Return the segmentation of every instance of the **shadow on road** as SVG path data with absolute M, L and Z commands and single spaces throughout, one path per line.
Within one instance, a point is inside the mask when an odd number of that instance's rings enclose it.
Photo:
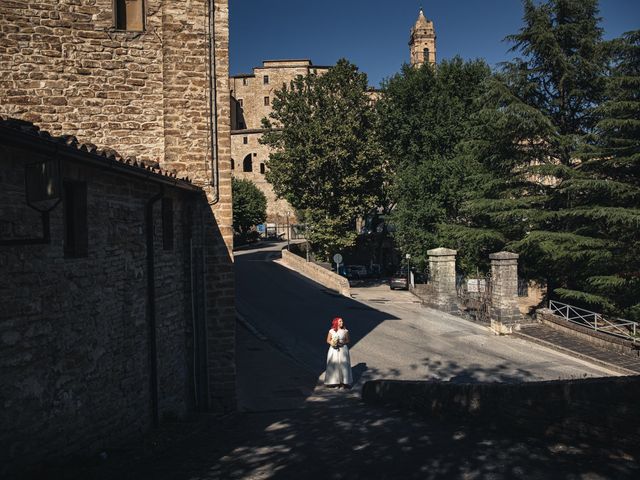
M 525 431 L 505 423 L 426 420 L 410 413 L 363 405 L 356 390 L 331 390 L 318 387 L 318 378 L 324 372 L 327 347 L 325 341 L 331 317 L 344 316 L 355 345 L 382 322 L 396 317 L 327 291 L 302 276 L 270 261 L 269 253 L 246 253 L 237 261 L 238 307 L 270 339 L 264 342 L 239 325 L 237 339 L 238 394 L 243 412 L 224 417 L 198 416 L 187 422 L 165 425 L 142 441 L 121 450 L 106 451 L 108 457 L 51 469 L 42 478 L 97 480 L 120 479 L 150 480 L 269 479 L 433 479 L 478 478 L 507 479 L 566 479 L 639 478 L 638 451 L 629 451 L 599 443 L 575 443 L 559 434 L 547 436 L 544 424 Z M 532 372 L 501 364 L 489 369 L 476 364 L 463 366 L 455 362 L 424 358 L 420 365 L 412 364 L 411 369 L 427 368 L 434 377 L 450 378 L 453 383 L 489 381 L 516 382 L 533 378 Z M 392 368 L 380 370 L 361 362 L 352 367 L 357 385 L 371 378 L 401 378 L 401 372 Z

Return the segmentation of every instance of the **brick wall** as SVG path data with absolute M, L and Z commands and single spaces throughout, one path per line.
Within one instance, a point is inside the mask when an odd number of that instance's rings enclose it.
M 204 306 L 209 337 L 209 407 L 218 410 L 234 409 L 235 403 L 235 370 L 234 355 L 235 333 L 230 160 L 230 125 L 228 65 L 228 0 L 215 0 L 214 27 L 210 26 L 207 0 L 146 1 L 146 28 L 144 32 L 115 31 L 111 0 L 3 0 L 0 5 L 0 114 L 31 121 L 54 135 L 72 134 L 81 141 L 115 149 L 123 156 L 157 162 L 165 169 L 175 170 L 180 177 L 186 175 L 204 189 L 211 206 L 200 218 L 206 229 L 206 250 L 203 260 L 206 278 L 207 299 Z M 212 156 L 215 149 L 217 153 L 218 176 L 212 173 Z M 210 83 L 217 91 L 215 102 L 211 102 Z M 210 185 L 216 176 L 219 180 L 217 189 Z M 215 69 L 209 67 L 215 56 Z M 216 77 L 209 81 L 213 69 Z

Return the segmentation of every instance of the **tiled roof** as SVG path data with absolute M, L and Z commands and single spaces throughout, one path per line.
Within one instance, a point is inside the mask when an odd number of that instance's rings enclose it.
M 143 174 L 150 179 L 173 184 L 179 187 L 187 188 L 191 190 L 200 188 L 192 184 L 191 179 L 187 177 L 178 178 L 176 172 L 162 169 L 157 161 L 138 161 L 135 156 L 125 157 L 119 154 L 116 150 L 109 148 L 100 148 L 91 143 L 82 143 L 73 135 L 54 136 L 28 121 L 0 116 L 0 132 L 4 130 L 12 135 L 8 138 L 22 135 L 27 137 L 33 137 L 34 140 L 64 148 L 70 153 L 79 154 L 89 160 L 97 160 L 103 162 L 105 167 L 117 167 L 122 173 Z

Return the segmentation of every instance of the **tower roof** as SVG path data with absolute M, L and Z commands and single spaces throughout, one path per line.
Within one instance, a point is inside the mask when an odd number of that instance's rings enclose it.
M 426 18 L 422 9 L 421 7 L 419 13 L 419 14 L 413 29 L 424 28 L 429 26 L 429 22 Z

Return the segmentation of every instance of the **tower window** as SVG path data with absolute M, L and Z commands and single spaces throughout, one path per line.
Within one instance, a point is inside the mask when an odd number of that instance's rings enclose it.
M 85 182 L 65 181 L 63 185 L 64 194 L 63 201 L 64 233 L 64 256 L 70 258 L 86 257 L 88 254 L 88 236 L 87 213 L 87 187 Z
M 114 25 L 117 30 L 136 31 L 144 31 L 145 25 L 145 0 L 113 0 Z
M 242 78 L 242 82 L 243 86 L 246 86 L 248 82 L 247 83 L 247 78 L 245 77 L 246 78 Z
M 269 106 L 270 104 L 270 98 L 269 96 L 265 96 L 264 99 L 264 104 L 265 106 Z
M 231 158 L 231 170 L 234 170 L 235 168 L 235 162 L 233 158 Z
M 269 77 L 268 75 L 264 75 L 263 78 L 263 84 L 267 85 L 268 83 L 269 85 Z
M 238 99 L 237 101 L 240 107 L 243 107 L 243 99 Z
M 248 144 L 248 138 L 249 137 L 245 136 L 243 138 L 243 144 Z
M 424 48 L 423 53 L 424 62 L 429 62 L 430 60 L 430 52 L 429 48 Z
M 250 154 L 246 155 L 243 161 L 243 172 L 252 172 L 252 156 L 253 155 Z
M 260 163 L 260 172 L 261 174 L 265 174 L 265 165 L 264 163 Z

